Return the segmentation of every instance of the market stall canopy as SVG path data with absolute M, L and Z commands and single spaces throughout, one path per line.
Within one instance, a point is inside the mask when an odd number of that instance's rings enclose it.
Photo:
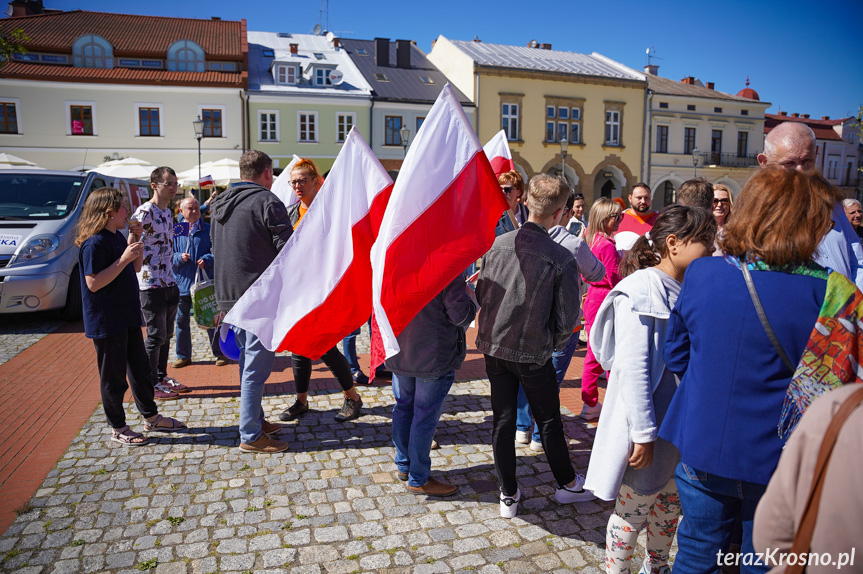
M 239 166 L 239 162 L 228 158 L 224 158 L 216 161 L 201 164 L 200 173 L 200 177 L 212 176 L 216 186 L 222 187 L 226 187 L 232 183 L 241 181 Z M 178 179 L 182 187 L 198 187 L 198 165 L 194 167 L 178 174 Z
M 144 179 L 149 180 L 151 173 L 157 167 L 144 160 L 132 157 L 122 159 L 109 161 L 101 164 L 92 169 L 86 171 L 89 172 L 96 172 L 103 175 L 108 176 L 136 179 Z
M 0 169 L 45 169 L 28 160 L 6 153 L 0 153 Z

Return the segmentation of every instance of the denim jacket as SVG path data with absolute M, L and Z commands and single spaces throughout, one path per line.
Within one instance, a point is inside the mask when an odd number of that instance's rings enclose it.
M 572 332 L 579 315 L 579 293 L 578 268 L 575 258 L 568 250 L 555 242 L 544 228 L 529 221 L 517 231 L 499 236 L 483 259 L 476 292 L 481 308 L 476 344 L 477 348 L 485 354 L 513 362 L 543 364 L 550 359 L 554 348 L 562 348 Z

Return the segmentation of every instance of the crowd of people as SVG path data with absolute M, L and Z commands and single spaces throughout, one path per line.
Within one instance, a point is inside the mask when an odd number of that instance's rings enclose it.
M 629 572 L 639 530 L 648 525 L 643 572 L 667 572 L 672 541 L 679 541 L 674 572 L 717 572 L 717 556 L 737 546 L 744 555 L 754 553 L 758 530 L 771 529 L 778 512 L 755 514 L 788 439 L 811 402 L 844 383 L 857 382 L 854 366 L 863 355 L 856 342 L 858 288 L 863 282 L 863 253 L 857 231 L 863 218 L 859 202 L 846 200 L 814 170 L 815 138 L 807 126 L 787 122 L 769 132 L 760 167 L 735 198 L 727 187 L 696 178 L 681 184 L 675 204 L 651 211 L 650 188 L 641 182 L 632 186 L 627 210 L 608 198 L 596 198 L 584 221 L 585 201 L 562 177 L 538 174 L 526 184 L 517 170 L 501 174 L 498 182 L 510 205 L 497 223 L 495 243 L 483 257 L 474 287 L 465 273 L 455 278 L 397 335 L 401 352 L 387 360 L 395 403 L 392 420 L 396 475 L 412 492 L 435 496 L 453 495 L 457 487 L 431 475 L 430 451 L 445 399 L 466 356 L 465 329 L 477 317 L 476 347 L 484 356 L 493 416 L 492 446 L 502 517 L 515 518 L 524 496 L 517 479 L 516 442 L 545 453 L 555 484 L 555 500 L 563 505 L 597 498 L 616 502 L 606 529 L 606 571 Z M 273 162 L 262 152 L 248 151 L 239 162 L 242 181 L 210 200 L 211 225 L 202 222 L 198 200 L 186 197 L 179 204 L 189 232 L 175 238 L 169 204 L 178 189 L 175 172 L 163 166 L 151 174 L 152 198 L 132 214 L 121 192 L 107 187 L 93 192 L 87 198 L 78 233 L 86 334 L 96 346 L 104 410 L 115 441 L 132 447 L 147 444 L 148 438 L 127 426 L 121 398 L 129 385 L 146 430 L 184 430 L 184 423 L 158 414 L 157 400 L 172 400 L 189 389 L 165 373 L 175 321 L 177 369 L 191 362 L 189 330 L 190 285 L 201 270 L 214 276 L 219 310 L 227 312 L 276 257 L 311 206 L 323 180 L 313 162 L 301 159 L 289 172 L 298 201 L 287 208 L 272 192 Z M 290 447 L 275 436 L 282 426 L 266 420 L 261 397 L 276 356 L 252 333 L 234 326 L 240 370 L 239 448 L 245 452 L 278 453 Z M 559 389 L 583 331 L 588 341 L 581 383 L 583 418 L 599 420 L 586 477 L 573 468 L 562 423 Z M 335 420 L 350 421 L 361 415 L 362 400 L 354 385 L 368 381 L 356 360 L 355 332 L 321 357 L 343 389 L 344 403 Z M 307 413 L 312 360 L 295 354 L 291 357 L 297 398 L 279 417 L 288 422 Z M 208 331 L 217 364 L 226 364 L 213 331 Z M 599 378 L 608 378 L 604 404 L 599 401 Z M 744 572 L 766 572 L 766 564 L 745 564 Z

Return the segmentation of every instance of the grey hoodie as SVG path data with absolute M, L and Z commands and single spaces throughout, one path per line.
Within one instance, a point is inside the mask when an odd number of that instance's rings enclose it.
M 211 223 L 212 250 L 215 261 L 215 290 L 220 309 L 227 312 L 272 262 L 293 232 L 284 204 L 270 191 L 256 183 L 242 182 L 231 187 L 211 201 L 212 218 Z

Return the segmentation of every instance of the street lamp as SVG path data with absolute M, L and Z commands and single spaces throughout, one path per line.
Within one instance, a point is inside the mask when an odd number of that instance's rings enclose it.
M 201 172 L 201 141 L 203 137 L 204 122 L 199 115 L 197 119 L 193 121 L 193 127 L 197 141 L 198 147 L 198 166 L 199 184 L 200 186 Z
M 410 132 L 409 128 L 403 126 L 400 130 L 401 144 L 404 150 L 405 159 L 406 157 L 407 149 L 409 144 L 409 140 Z
M 564 135 L 559 141 L 562 158 L 562 168 L 561 173 L 565 181 L 566 180 L 565 169 L 565 164 L 568 146 L 568 140 Z
M 692 151 L 693 173 L 693 178 L 697 177 L 697 173 L 696 171 L 699 158 L 699 151 L 696 144 Z

